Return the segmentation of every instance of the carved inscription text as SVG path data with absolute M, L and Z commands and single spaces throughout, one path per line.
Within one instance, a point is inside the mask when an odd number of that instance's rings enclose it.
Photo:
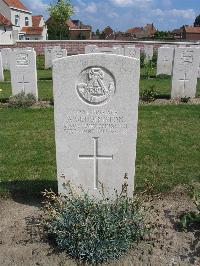
M 126 135 L 127 133 L 128 125 L 126 116 L 122 113 L 118 114 L 118 112 L 113 110 L 101 111 L 103 110 L 93 110 L 89 111 L 83 110 L 80 110 L 76 111 L 70 111 L 66 113 L 64 124 L 64 130 L 67 134 L 72 135 L 76 134 L 77 135 L 87 134 L 96 135 L 100 135 L 105 133 L 110 134 L 121 134 Z

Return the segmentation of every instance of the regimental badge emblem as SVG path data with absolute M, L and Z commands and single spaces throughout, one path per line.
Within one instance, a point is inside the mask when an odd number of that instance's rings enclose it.
M 80 75 L 79 79 L 79 83 L 76 86 L 77 92 L 80 98 L 85 102 L 92 105 L 97 105 L 108 102 L 114 94 L 116 89 L 115 80 L 112 74 L 107 70 L 103 68 L 99 67 L 93 67 L 91 68 L 85 69 Z

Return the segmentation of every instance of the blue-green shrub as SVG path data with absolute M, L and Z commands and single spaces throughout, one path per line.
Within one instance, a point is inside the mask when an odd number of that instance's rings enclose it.
M 65 251 L 71 257 L 79 261 L 90 263 L 101 263 L 117 259 L 131 248 L 134 242 L 139 240 L 143 236 L 145 231 L 144 226 L 143 219 L 142 219 L 138 202 L 133 198 L 128 198 L 126 190 L 126 186 L 125 184 L 120 195 L 115 194 L 115 199 L 111 200 L 102 193 L 102 197 L 98 200 L 84 192 L 80 195 L 75 193 L 70 189 L 68 189 L 68 195 L 64 198 L 57 197 L 53 192 L 45 192 L 46 201 L 45 206 L 46 213 L 45 224 L 47 234 L 55 241 L 59 248 Z

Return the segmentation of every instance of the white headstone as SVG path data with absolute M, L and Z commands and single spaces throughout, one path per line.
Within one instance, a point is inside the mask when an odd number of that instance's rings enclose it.
M 161 74 L 172 75 L 173 60 L 174 56 L 174 48 L 168 47 L 162 47 L 158 48 L 157 68 L 157 75 Z
M 14 48 L 14 50 L 19 50 L 20 51 L 25 50 L 25 51 L 29 50 L 34 51 L 34 48 L 32 47 L 16 47 L 18 48 Z
M 69 179 L 74 186 L 81 186 L 90 194 L 99 196 L 100 183 L 103 183 L 106 190 L 113 194 L 115 188 L 120 191 L 124 178 L 126 172 L 128 176 L 128 190 L 129 194 L 133 193 L 135 166 L 138 111 L 140 64 L 138 59 L 115 55 L 103 54 L 95 54 L 73 56 L 59 60 L 54 61 L 53 70 L 54 102 L 55 106 L 54 113 L 55 119 L 56 141 L 57 167 L 58 183 L 59 193 L 65 193 L 63 184 L 67 183 Z
M 122 48 L 120 47 L 122 46 L 106 47 L 99 47 L 95 45 L 89 45 L 85 47 L 85 54 L 96 53 L 101 53 L 114 54 L 123 55 L 124 52 Z
M 64 57 L 67 57 L 67 50 L 60 47 L 54 47 L 52 50 L 51 54 L 51 58 L 52 62 L 57 59 L 60 59 Z
M 152 60 L 153 56 L 153 45 L 146 45 L 145 44 L 144 49 L 145 58 L 147 61 Z
M 3 65 L 3 69 L 5 70 L 9 70 L 10 68 L 10 58 L 12 50 L 11 48 L 4 48 L 2 49 L 1 50 L 2 59 Z
M 187 97 L 194 98 L 196 94 L 197 78 L 200 54 L 200 48 L 175 48 L 174 62 L 173 71 L 172 86 L 171 97 L 174 98 L 182 98 Z
M 3 66 L 1 52 L 0 54 L 0 81 L 4 81 L 4 77 Z
M 38 99 L 37 79 L 36 58 L 36 53 L 35 51 L 27 50 L 14 50 L 11 54 L 11 74 L 12 94 L 15 95 L 23 92 L 26 94 L 32 94 Z
M 52 67 L 52 59 L 51 56 L 52 58 L 51 54 L 53 49 L 53 47 L 45 47 L 44 51 L 45 53 L 45 69 L 48 69 Z
M 140 49 L 135 47 L 136 46 L 124 46 L 124 55 L 127 56 L 139 59 L 140 61 Z

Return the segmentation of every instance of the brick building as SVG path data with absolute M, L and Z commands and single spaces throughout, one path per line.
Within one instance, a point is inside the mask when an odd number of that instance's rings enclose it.
M 157 30 L 154 25 L 153 23 L 151 24 L 147 24 L 143 27 L 136 27 L 128 29 L 126 33 L 130 34 L 133 38 L 141 39 L 144 38 L 152 38 L 156 32 Z
M 73 40 L 80 39 L 91 39 L 92 33 L 92 27 L 90 25 L 86 25 L 84 24 L 79 20 L 68 20 L 66 23 L 66 25 L 68 33 L 69 39 Z
M 200 41 L 200 27 L 188 26 L 184 26 L 183 29 L 183 39 L 187 41 Z

